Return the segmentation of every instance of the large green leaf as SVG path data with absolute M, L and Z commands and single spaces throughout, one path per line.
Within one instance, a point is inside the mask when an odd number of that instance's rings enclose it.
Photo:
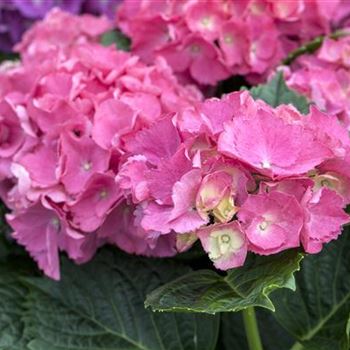
M 259 85 L 250 89 L 251 94 L 254 99 L 259 99 L 263 100 L 271 106 L 276 107 L 282 104 L 291 104 L 301 112 L 305 114 L 308 113 L 309 108 L 309 104 L 307 100 L 304 96 L 300 95 L 293 91 L 288 88 L 284 80 L 282 72 L 278 72 L 268 83 L 263 85 Z
M 274 290 L 280 288 L 285 288 L 294 289 L 295 285 L 293 273 L 299 269 L 299 265 L 302 255 L 295 250 L 291 250 L 280 254 L 263 257 L 259 256 L 251 255 L 243 267 L 231 270 L 224 276 L 210 270 L 201 270 L 190 273 L 158 288 L 148 295 L 145 304 L 156 311 L 179 311 L 212 313 L 228 311 L 238 311 L 246 308 L 250 306 L 260 306 L 274 311 L 274 307 L 268 295 Z
M 16 271 L 12 269 L 0 266 L 0 350 L 19 350 L 26 349 L 27 336 L 26 336 L 24 318 L 26 314 L 26 303 L 28 291 L 18 280 Z
M 27 318 L 33 340 L 27 346 L 32 350 L 75 350 L 79 349 L 90 350 L 138 350 L 206 350 L 215 349 L 219 323 L 219 317 L 190 314 L 155 314 L 145 309 L 143 304 L 146 293 L 189 270 L 183 265 L 165 260 L 135 258 L 121 253 L 116 254 L 105 250 L 90 263 L 78 267 L 64 258 L 62 270 L 63 280 L 56 282 L 42 278 L 29 278 L 25 279 L 32 293 L 29 301 L 30 313 Z
M 302 345 L 296 344 L 294 349 L 317 350 L 346 350 L 350 349 L 349 337 L 350 293 L 350 231 L 348 227 L 337 241 L 326 245 L 321 254 L 306 256 L 301 271 L 296 275 L 297 289 L 294 294 L 287 291 L 280 291 L 274 295 L 273 300 L 276 307 L 276 317 L 281 324 L 294 335 Z

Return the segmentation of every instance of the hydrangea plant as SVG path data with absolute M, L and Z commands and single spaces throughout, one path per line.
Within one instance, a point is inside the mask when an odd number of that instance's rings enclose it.
M 294 46 L 346 23 L 346 4 L 340 1 L 327 5 L 318 1 L 271 2 L 267 1 L 225 2 L 126 1 L 117 13 L 120 29 L 130 36 L 130 40 L 105 17 L 76 16 L 55 8 L 27 31 L 16 48 L 21 60 L 0 65 L 0 196 L 3 202 L 0 247 L 0 330 L 0 349 L 22 350 L 59 349 L 167 349 L 293 349 L 349 349 L 350 325 L 349 216 L 345 210 L 350 201 L 349 139 L 346 98 L 336 99 L 337 90 L 346 93 L 347 52 L 348 38 L 322 38 L 318 52 L 296 58 L 291 66 L 274 69 L 284 57 L 299 57 L 300 51 L 280 50 L 274 60 L 266 60 L 265 51 L 275 45 L 281 48 L 295 40 Z M 265 84 L 217 95 L 202 84 L 214 84 L 232 74 L 244 74 L 250 83 L 268 78 Z M 318 75 L 313 72 L 333 71 L 339 84 L 324 85 L 326 73 Z M 237 71 L 229 61 L 240 56 L 246 67 Z M 256 27 L 258 18 L 265 31 Z M 29 13 L 29 2 L 21 5 Z M 191 54 L 185 49 L 190 42 Z

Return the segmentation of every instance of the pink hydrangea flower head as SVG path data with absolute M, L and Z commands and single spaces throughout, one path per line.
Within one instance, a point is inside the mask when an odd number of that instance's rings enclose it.
M 340 18 L 346 18 L 341 9 L 348 13 L 348 8 L 338 0 L 330 2 L 297 0 L 293 1 L 273 0 L 222 1 L 202 0 L 193 0 L 156 2 L 127 0 L 122 3 L 117 12 L 117 20 L 119 27 L 132 39 L 132 50 L 142 57 L 147 63 L 153 62 L 158 56 L 163 56 L 178 75 L 185 79 L 189 77 L 199 84 L 215 85 L 218 81 L 237 74 L 246 75 L 250 81 L 261 81 L 290 52 L 318 35 L 328 34 Z
M 209 257 L 214 263 L 214 265 L 217 269 L 226 270 L 244 265 L 247 252 L 247 241 L 245 235 L 237 221 L 232 221 L 234 222 L 212 226 L 198 230 L 196 233 L 201 241 L 204 249 L 209 255 Z
M 247 199 L 238 212 L 238 217 L 241 222 L 249 241 L 249 249 L 254 252 L 263 255 L 275 254 L 286 249 L 297 247 L 300 245 L 300 234 L 303 224 L 304 215 L 301 207 L 295 197 L 278 191 L 254 195 L 249 195 Z
M 292 66 L 292 70 L 287 76 L 287 83 L 289 87 L 304 95 L 315 104 L 318 108 L 331 115 L 336 115 L 340 122 L 349 129 L 350 121 L 350 108 L 349 99 L 350 93 L 349 84 L 350 80 L 349 67 L 350 42 L 348 36 L 337 40 L 327 38 L 323 43 L 320 49 L 313 55 L 306 55 L 300 56 Z
M 316 57 L 302 58 L 286 72 L 288 83 L 315 101 L 326 114 L 312 108 L 307 116 L 301 115 L 294 107 L 284 105 L 274 108 L 261 101 L 254 101 L 249 92 L 237 92 L 204 101 L 199 89 L 187 83 L 198 83 L 203 90 L 230 76 L 243 75 L 251 82 L 263 79 L 288 51 L 313 34 L 330 30 L 331 15 L 339 5 L 299 0 L 287 5 L 283 1 L 251 0 L 237 2 L 194 0 L 157 2 L 143 0 L 124 2 L 119 11 L 120 26 L 132 38 L 134 53 L 120 52 L 114 46 L 104 47 L 98 43 L 99 37 L 110 25 L 105 18 L 77 17 L 54 10 L 28 33 L 18 47 L 22 55 L 22 63 L 0 67 L 0 195 L 12 211 L 8 219 L 15 230 L 14 237 L 31 253 L 45 273 L 54 278 L 59 279 L 59 251 L 64 251 L 77 263 L 84 263 L 93 256 L 97 248 L 108 242 L 129 253 L 164 257 L 188 250 L 198 238 L 217 268 L 225 270 L 243 265 L 247 250 L 267 256 L 302 244 L 307 252 L 319 251 L 323 244 L 337 237 L 341 227 L 348 219 L 342 208 L 349 202 L 349 138 L 344 123 L 350 120 L 349 87 L 350 77 L 347 73 L 348 45 L 347 40 L 327 41 Z

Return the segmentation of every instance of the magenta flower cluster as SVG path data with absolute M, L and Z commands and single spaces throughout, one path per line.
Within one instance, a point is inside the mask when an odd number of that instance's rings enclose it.
M 5 63 L 0 68 L 0 197 L 12 211 L 7 216 L 15 240 L 26 248 L 45 274 L 55 279 L 60 277 L 59 252 L 63 251 L 78 264 L 88 261 L 102 244 L 112 244 L 129 253 L 162 257 L 171 256 L 189 249 L 198 239 L 217 268 L 225 270 L 243 265 L 248 251 L 263 255 L 275 254 L 290 248 L 302 247 L 307 253 L 318 253 L 325 243 L 337 238 L 349 218 L 343 209 L 350 200 L 350 140 L 347 130 L 337 119 L 312 107 L 308 115 L 301 115 L 291 104 L 272 108 L 261 100 L 255 101 L 246 90 L 206 100 L 195 86 L 180 84 L 164 58 L 158 57 L 148 66 L 138 56 L 98 44 L 98 37 L 111 26 L 105 18 L 96 18 L 88 15 L 77 17 L 56 9 L 29 31 L 18 46 L 22 62 Z
M 125 0 L 117 10 L 117 24 L 132 40 L 132 50 L 147 62 L 151 62 L 159 55 L 165 58 L 177 75 L 186 81 L 193 80 L 199 84 L 212 85 L 233 75 L 244 75 L 253 82 L 260 81 L 292 50 L 298 47 L 304 42 L 320 35 L 330 33 L 335 27 L 344 25 L 348 19 L 350 12 L 349 2 L 338 0 L 327 1 L 321 0 L 244 0 L 240 1 L 224 0 L 190 0 L 142 1 Z

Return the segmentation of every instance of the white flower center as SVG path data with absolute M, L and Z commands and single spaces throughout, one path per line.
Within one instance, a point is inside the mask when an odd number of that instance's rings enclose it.
M 261 163 L 262 168 L 265 169 L 270 169 L 271 167 L 271 163 L 267 160 L 263 160 Z
M 211 28 L 213 23 L 212 18 L 210 16 L 206 16 L 202 18 L 201 21 L 202 26 L 206 28 Z
M 92 163 L 90 162 L 84 162 L 82 165 L 83 170 L 87 171 L 91 170 L 92 166 Z
M 230 34 L 225 34 L 223 39 L 224 43 L 228 44 L 232 44 L 234 40 L 233 36 Z
M 230 236 L 227 234 L 222 234 L 220 238 L 222 243 L 224 244 L 228 244 L 231 240 Z

